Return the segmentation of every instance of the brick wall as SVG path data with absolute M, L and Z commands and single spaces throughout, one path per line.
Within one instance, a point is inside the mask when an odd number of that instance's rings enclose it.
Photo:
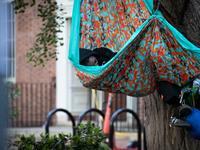
M 39 66 L 33 68 L 34 63 L 32 62 L 27 63 L 28 59 L 26 56 L 27 52 L 29 52 L 35 41 L 35 37 L 40 31 L 41 26 L 42 28 L 42 23 L 41 18 L 36 15 L 38 14 L 37 7 L 38 3 L 42 0 L 37 0 L 35 6 L 31 7 L 27 7 L 25 13 L 21 13 L 16 15 L 16 84 L 23 84 L 23 86 L 18 87 L 22 93 L 20 97 L 18 98 L 17 103 L 15 101 L 14 105 L 18 105 L 19 113 L 19 117 L 20 123 L 17 124 L 17 119 L 14 119 L 16 126 L 24 126 L 23 124 L 28 124 L 25 122 L 32 122 L 32 124 L 25 125 L 26 126 L 41 126 L 41 122 L 39 125 L 34 125 L 38 117 L 43 118 L 43 125 L 47 114 L 46 109 L 50 112 L 49 106 L 51 102 L 51 109 L 54 109 L 56 106 L 56 90 L 57 89 L 53 88 L 53 92 L 50 86 L 46 87 L 48 89 L 40 89 L 41 91 L 40 93 L 44 95 L 45 91 L 44 90 L 48 91 L 52 91 L 51 98 L 42 96 L 39 96 L 35 89 L 35 84 L 44 84 L 48 83 L 55 84 L 56 80 L 56 60 L 50 60 L 47 62 L 45 62 L 45 67 Z M 56 121 L 55 114 L 52 119 L 55 124 Z M 29 85 L 25 88 L 23 88 L 24 84 L 25 84 Z M 25 115 L 25 114 L 29 117 L 21 117 Z M 51 101 L 46 101 L 47 99 L 51 99 Z M 25 111 L 27 110 L 33 110 L 31 111 Z
M 52 78 L 56 76 L 56 64 L 55 60 L 49 60 L 49 61 L 45 63 L 45 67 L 40 66 L 34 67 L 33 68 L 34 63 L 30 62 L 31 63 L 27 63 L 28 59 L 26 56 L 27 52 L 29 52 L 35 41 L 35 37 L 40 31 L 41 26 L 42 28 L 42 22 L 40 17 L 37 17 L 38 12 L 36 7 L 38 3 L 36 3 L 36 5 L 32 7 L 28 7 L 25 12 L 26 13 L 17 14 L 16 17 L 16 82 L 43 82 L 47 83 L 51 82 Z

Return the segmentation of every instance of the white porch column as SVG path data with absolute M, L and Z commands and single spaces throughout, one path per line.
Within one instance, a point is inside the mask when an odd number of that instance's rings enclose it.
M 56 108 L 60 108 L 67 109 L 67 94 L 68 96 L 67 76 L 69 73 L 67 69 L 68 57 L 68 48 L 69 42 L 67 36 L 71 35 L 70 34 L 68 29 L 67 31 L 67 21 L 61 29 L 63 32 L 59 34 L 59 36 L 64 38 L 63 39 L 64 46 L 58 47 L 57 49 L 59 53 L 58 56 L 58 60 L 56 63 L 56 85 L 57 83 L 56 90 Z M 62 4 L 65 8 L 67 13 L 65 17 L 66 18 L 70 18 L 72 17 L 73 1 L 74 0 L 57 0 L 58 5 Z M 66 124 L 67 122 L 67 115 L 64 113 L 58 112 L 57 114 L 56 112 L 57 118 L 57 124 Z

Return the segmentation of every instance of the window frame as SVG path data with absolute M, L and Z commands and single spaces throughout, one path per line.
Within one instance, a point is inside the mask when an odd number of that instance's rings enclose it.
M 10 22 L 10 29 L 8 29 L 8 26 L 7 26 L 6 27 L 6 59 L 6 73 L 5 82 L 9 82 L 16 83 L 16 19 L 14 11 L 14 5 L 13 0 L 6 0 L 5 2 L 6 7 L 6 11 L 5 15 L 6 19 L 5 21 L 7 25 L 8 25 Z M 11 54 L 11 57 L 9 56 L 8 51 L 8 42 L 10 39 L 10 44 L 11 50 L 10 49 Z M 9 20 L 8 19 L 8 7 L 11 7 L 10 11 L 11 9 Z M 8 31 L 10 30 L 11 35 L 10 36 L 11 38 L 9 39 L 8 35 Z M 8 67 L 9 63 L 11 64 L 10 68 Z M 11 6 L 8 6 L 9 5 Z

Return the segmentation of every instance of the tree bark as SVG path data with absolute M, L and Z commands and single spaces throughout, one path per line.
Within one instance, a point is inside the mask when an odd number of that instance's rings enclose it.
M 169 123 L 170 117 L 176 113 L 176 109 L 169 105 L 163 102 L 159 95 L 157 91 L 156 91 L 145 98 L 145 112 L 146 120 L 145 124 L 146 134 L 147 149 L 150 150 L 196 150 L 197 146 L 197 141 L 190 136 L 186 129 L 179 128 L 175 127 L 169 127 Z M 187 33 L 187 39 L 191 42 L 198 47 L 200 47 L 200 0 L 190 0 L 182 20 L 181 23 L 185 28 Z M 183 6 L 184 0 L 162 0 L 162 4 L 165 8 L 171 15 L 176 23 L 178 22 L 178 17 Z M 197 148 L 200 149 L 200 146 Z
M 181 128 L 173 127 L 170 128 L 169 125 L 170 117 L 176 113 L 176 108 L 173 107 L 163 102 L 159 95 L 157 91 L 154 92 L 154 93 L 150 95 L 145 98 L 145 112 L 146 119 L 145 126 L 146 132 L 147 150 L 195 150 L 197 145 L 197 141 L 192 138 L 186 130 Z
M 190 0 L 189 4 L 188 4 L 186 9 L 182 20 L 181 23 L 185 28 L 187 33 L 187 39 L 191 42 L 198 47 L 200 47 L 200 0 Z M 162 0 L 162 4 L 165 8 L 170 13 L 173 18 L 176 24 L 178 21 L 178 19 L 183 6 L 185 0 Z

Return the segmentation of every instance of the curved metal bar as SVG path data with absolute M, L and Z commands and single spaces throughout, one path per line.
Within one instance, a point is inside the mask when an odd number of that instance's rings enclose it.
M 138 134 L 138 150 L 141 150 L 141 124 L 139 119 L 136 113 L 132 110 L 126 108 L 122 108 L 118 110 L 111 116 L 110 129 L 110 133 L 109 138 L 110 148 L 113 149 L 113 139 L 114 125 L 113 127 L 114 122 L 119 114 L 123 113 L 124 112 L 128 112 L 132 114 L 135 118 L 137 122 Z
M 75 121 L 71 113 L 65 109 L 59 108 L 55 109 L 54 109 L 49 112 L 46 117 L 45 123 L 45 127 L 46 135 L 48 133 L 49 135 L 49 124 L 50 120 L 53 115 L 54 114 L 59 111 L 64 112 L 69 116 L 72 122 L 73 128 L 73 135 L 75 135 L 75 128 L 74 130 L 75 125 Z
M 98 109 L 94 108 L 90 108 L 86 110 L 81 113 L 78 118 L 78 122 L 77 125 L 79 126 L 82 120 L 86 114 L 93 111 L 99 113 L 103 118 L 104 120 L 104 116 L 105 116 L 103 112 Z

